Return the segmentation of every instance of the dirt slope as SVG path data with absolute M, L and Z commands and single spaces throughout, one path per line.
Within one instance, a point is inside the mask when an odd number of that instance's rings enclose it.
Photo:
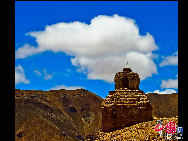
M 16 90 L 15 101 L 15 132 L 16 140 L 38 140 L 42 141 L 43 140 L 47 141 L 56 140 L 83 140 L 87 138 L 94 138 L 97 134 L 100 129 L 101 122 L 101 114 L 100 110 L 101 104 L 103 99 L 96 95 L 86 90 L 82 89 L 77 90 L 45 91 L 29 90 L 31 91 Z
M 178 116 L 178 93 L 168 94 L 163 94 L 149 93 L 151 94 L 146 94 L 148 98 L 152 105 L 153 109 L 153 116 L 158 117 L 173 117 Z

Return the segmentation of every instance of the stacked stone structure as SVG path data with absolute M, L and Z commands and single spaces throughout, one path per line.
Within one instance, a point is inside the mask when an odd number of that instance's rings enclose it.
M 109 91 L 109 94 L 106 98 L 102 103 L 101 109 L 102 115 L 102 122 L 101 131 L 104 132 L 109 132 L 133 125 L 141 122 L 145 122 L 151 120 L 152 120 L 152 108 L 151 104 L 142 90 L 139 89 L 140 79 L 138 74 L 133 72 L 130 68 L 125 68 L 124 67 L 123 72 L 120 72 L 116 73 L 114 80 L 115 84 L 115 90 L 113 91 Z

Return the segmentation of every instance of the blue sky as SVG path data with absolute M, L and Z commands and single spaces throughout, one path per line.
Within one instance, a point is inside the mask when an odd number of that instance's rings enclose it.
M 178 1 L 172 1 L 113 1 L 69 1 L 35 1 L 15 1 L 15 52 L 16 56 L 15 61 L 15 75 L 16 79 L 15 86 L 16 89 L 31 89 L 44 90 L 64 88 L 69 89 L 84 88 L 103 97 L 107 96 L 109 91 L 115 89 L 113 78 L 116 72 L 122 71 L 123 67 L 126 67 L 127 60 L 133 71 L 139 73 L 141 78 L 140 89 L 146 93 L 150 92 L 167 93 L 178 92 Z

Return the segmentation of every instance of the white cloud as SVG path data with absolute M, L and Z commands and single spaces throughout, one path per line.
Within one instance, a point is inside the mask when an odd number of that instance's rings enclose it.
M 71 60 L 73 65 L 77 66 L 81 66 L 81 70 L 83 71 L 86 67 L 87 65 L 88 79 L 100 79 L 104 80 L 108 82 L 113 82 L 113 79 L 116 72 L 122 71 L 122 70 L 125 66 L 127 59 L 129 64 L 129 65 L 133 71 L 138 73 L 139 74 L 141 79 L 145 79 L 145 78 L 150 76 L 154 73 L 157 73 L 157 69 L 154 63 L 149 55 L 144 54 L 137 52 L 131 52 L 127 53 L 123 56 L 114 56 L 102 57 L 94 59 L 85 57 L 75 58 Z
M 166 94 L 169 94 L 176 93 L 176 91 L 172 89 L 166 89 L 163 91 L 156 90 L 152 93 Z
M 158 65 L 161 67 L 169 65 L 178 65 L 178 51 L 177 51 L 171 56 L 163 57 L 163 59 L 161 63 Z
M 16 52 L 16 59 L 22 59 L 28 56 L 34 55 L 34 54 L 50 50 L 54 52 L 63 52 L 74 57 L 71 60 L 72 64 L 78 67 L 78 71 L 86 73 L 88 75 L 88 79 L 101 79 L 109 82 L 113 82 L 113 78 L 116 72 L 120 71 L 124 68 L 128 59 L 129 64 L 132 68 L 132 70 L 138 73 L 142 79 L 149 77 L 153 74 L 157 74 L 157 69 L 155 64 L 153 61 L 153 56 L 152 52 L 158 48 L 156 44 L 152 35 L 148 33 L 142 36 L 139 34 L 139 30 L 134 20 L 132 19 L 116 15 L 110 16 L 100 15 L 91 20 L 91 24 L 87 24 L 76 21 L 71 23 L 65 23 L 63 22 L 48 26 L 46 26 L 44 31 L 40 31 L 32 32 L 28 33 L 28 35 L 35 37 L 38 44 L 38 46 L 36 47 L 26 45 L 20 48 Z
M 42 75 L 40 71 L 36 70 L 33 71 L 39 76 L 41 76 Z
M 16 58 L 20 58 L 21 59 L 25 58 L 29 56 L 31 56 L 40 52 L 41 52 L 39 48 L 35 48 L 34 46 L 30 46 L 29 44 L 25 44 L 25 45 L 17 50 L 15 56 Z
M 86 88 L 79 86 L 68 86 L 62 85 L 58 85 L 56 86 L 55 86 L 49 90 L 57 90 L 62 89 L 71 90 L 82 89 L 80 88 L 84 89 Z
M 178 89 L 178 78 L 176 79 L 174 79 L 162 80 L 161 88 L 173 88 Z M 178 75 L 175 76 L 178 77 Z
M 54 74 L 55 73 L 49 74 L 48 74 L 46 69 L 43 69 L 43 73 L 39 72 L 41 71 L 35 70 L 33 71 L 39 76 L 43 76 L 44 80 L 47 80 L 52 79 L 52 78 Z
M 173 53 L 175 54 L 173 55 L 178 55 L 178 51 L 177 51 Z
M 175 90 L 171 89 L 166 89 L 163 91 L 156 90 L 153 92 L 147 92 L 147 95 L 149 93 L 153 93 L 164 94 L 168 94 L 177 93 Z
M 45 68 L 43 71 L 44 75 L 44 79 L 47 80 L 52 79 L 52 78 L 54 74 L 55 73 L 49 74 L 47 72 Z
M 27 79 L 26 79 L 23 67 L 21 65 L 17 65 L 19 66 L 15 67 L 15 85 L 18 84 L 22 83 L 27 84 L 31 82 Z

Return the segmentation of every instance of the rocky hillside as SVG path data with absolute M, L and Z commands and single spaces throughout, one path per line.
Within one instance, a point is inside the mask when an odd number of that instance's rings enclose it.
M 15 135 L 16 141 L 31 141 L 29 140 L 38 141 L 72 141 L 91 140 L 95 140 L 101 127 L 101 104 L 103 99 L 89 91 L 82 89 L 75 90 L 53 90 L 49 91 L 29 90 L 15 90 Z M 178 115 L 178 94 L 163 95 L 155 94 L 146 94 L 151 103 L 153 107 L 153 116 L 158 117 L 174 117 Z
M 16 112 L 15 119 L 15 135 L 16 141 L 28 141 L 32 140 L 37 141 L 58 141 L 56 140 L 71 141 L 84 140 L 88 138 L 92 140 L 97 135 L 101 125 L 101 112 L 100 108 L 103 99 L 96 95 L 86 90 L 82 89 L 78 89 L 76 90 L 53 90 L 49 91 L 27 90 L 15 90 L 15 114 Z
M 162 134 L 162 136 L 161 137 L 158 131 L 155 131 L 155 128 L 158 124 L 157 120 L 159 120 L 159 118 L 154 118 L 154 120 L 137 124 L 136 124 L 132 126 L 123 128 L 124 129 L 114 131 L 109 133 L 99 132 L 98 139 L 97 137 L 96 141 L 122 141 L 133 140 L 133 139 L 137 141 L 144 141 L 148 140 L 151 141 L 155 140 L 156 141 L 160 141 L 165 140 Z M 163 123 L 162 125 L 164 126 L 170 122 L 174 122 L 176 125 L 177 128 L 178 124 L 178 117 L 173 117 L 169 118 L 161 118 L 161 120 Z M 167 133 L 165 129 L 162 130 L 163 134 Z M 173 139 L 168 139 L 171 140 Z M 176 132 L 175 134 L 177 134 Z
M 168 94 L 160 94 L 154 93 L 145 94 L 147 95 L 147 97 L 151 103 L 153 108 L 152 114 L 154 115 L 152 116 L 159 117 L 174 117 L 178 115 L 178 93 Z

